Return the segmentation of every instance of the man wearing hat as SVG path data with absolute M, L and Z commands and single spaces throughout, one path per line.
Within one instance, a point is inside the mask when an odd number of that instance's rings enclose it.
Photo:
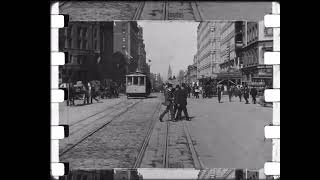
M 175 101 L 177 105 L 178 113 L 177 112 L 177 116 L 176 120 L 181 119 L 181 117 L 182 111 L 183 111 L 186 118 L 186 120 L 190 121 L 190 118 L 188 114 L 187 107 L 186 109 L 187 104 L 187 100 L 188 94 L 185 83 L 182 83 L 182 88 L 177 91 L 176 96 L 176 101 Z
M 159 119 L 162 123 L 164 121 L 162 120 L 166 113 L 170 112 L 172 122 L 174 119 L 174 96 L 172 88 L 172 84 L 171 83 L 167 83 L 165 88 L 164 93 L 165 101 L 162 103 L 165 107 L 166 105 L 166 108 L 163 113 L 162 112 L 159 118 Z

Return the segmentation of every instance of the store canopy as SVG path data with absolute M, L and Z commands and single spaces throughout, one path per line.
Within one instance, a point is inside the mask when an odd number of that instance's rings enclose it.
M 242 76 L 241 72 L 229 72 L 231 73 L 225 72 L 221 72 L 223 73 L 218 73 L 217 75 L 217 79 L 233 78 L 242 78 Z

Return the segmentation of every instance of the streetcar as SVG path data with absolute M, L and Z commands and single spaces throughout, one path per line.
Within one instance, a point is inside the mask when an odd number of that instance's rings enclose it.
M 138 71 L 137 72 L 126 75 L 126 92 L 127 98 L 132 97 L 147 97 L 150 95 L 151 91 L 151 84 L 150 80 L 147 75 Z

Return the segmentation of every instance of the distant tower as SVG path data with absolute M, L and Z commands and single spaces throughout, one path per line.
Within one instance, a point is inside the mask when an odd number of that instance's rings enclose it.
M 167 78 L 169 78 L 167 79 L 172 78 L 172 72 L 170 64 L 169 63 L 168 76 Z

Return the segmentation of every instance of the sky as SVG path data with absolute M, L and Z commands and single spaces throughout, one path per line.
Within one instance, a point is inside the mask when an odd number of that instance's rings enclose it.
M 149 168 L 140 168 L 142 169 L 138 169 L 138 173 L 140 173 L 143 177 L 143 179 L 158 179 L 156 180 L 162 179 L 166 179 L 170 180 L 175 179 L 188 179 L 192 180 L 192 179 L 196 180 L 198 176 L 199 172 L 199 170 L 189 169 L 175 169 L 171 168 L 167 169 Z
M 140 25 L 143 29 L 143 38 L 144 40 L 147 59 L 151 59 L 151 64 L 150 71 L 157 74 L 160 73 L 163 78 L 167 80 L 167 76 L 169 64 L 171 65 L 172 73 L 173 75 L 177 76 L 179 70 L 187 70 L 187 66 L 193 64 L 193 58 L 196 53 L 197 49 L 197 30 L 198 22 L 186 21 L 138 21 L 138 25 Z

